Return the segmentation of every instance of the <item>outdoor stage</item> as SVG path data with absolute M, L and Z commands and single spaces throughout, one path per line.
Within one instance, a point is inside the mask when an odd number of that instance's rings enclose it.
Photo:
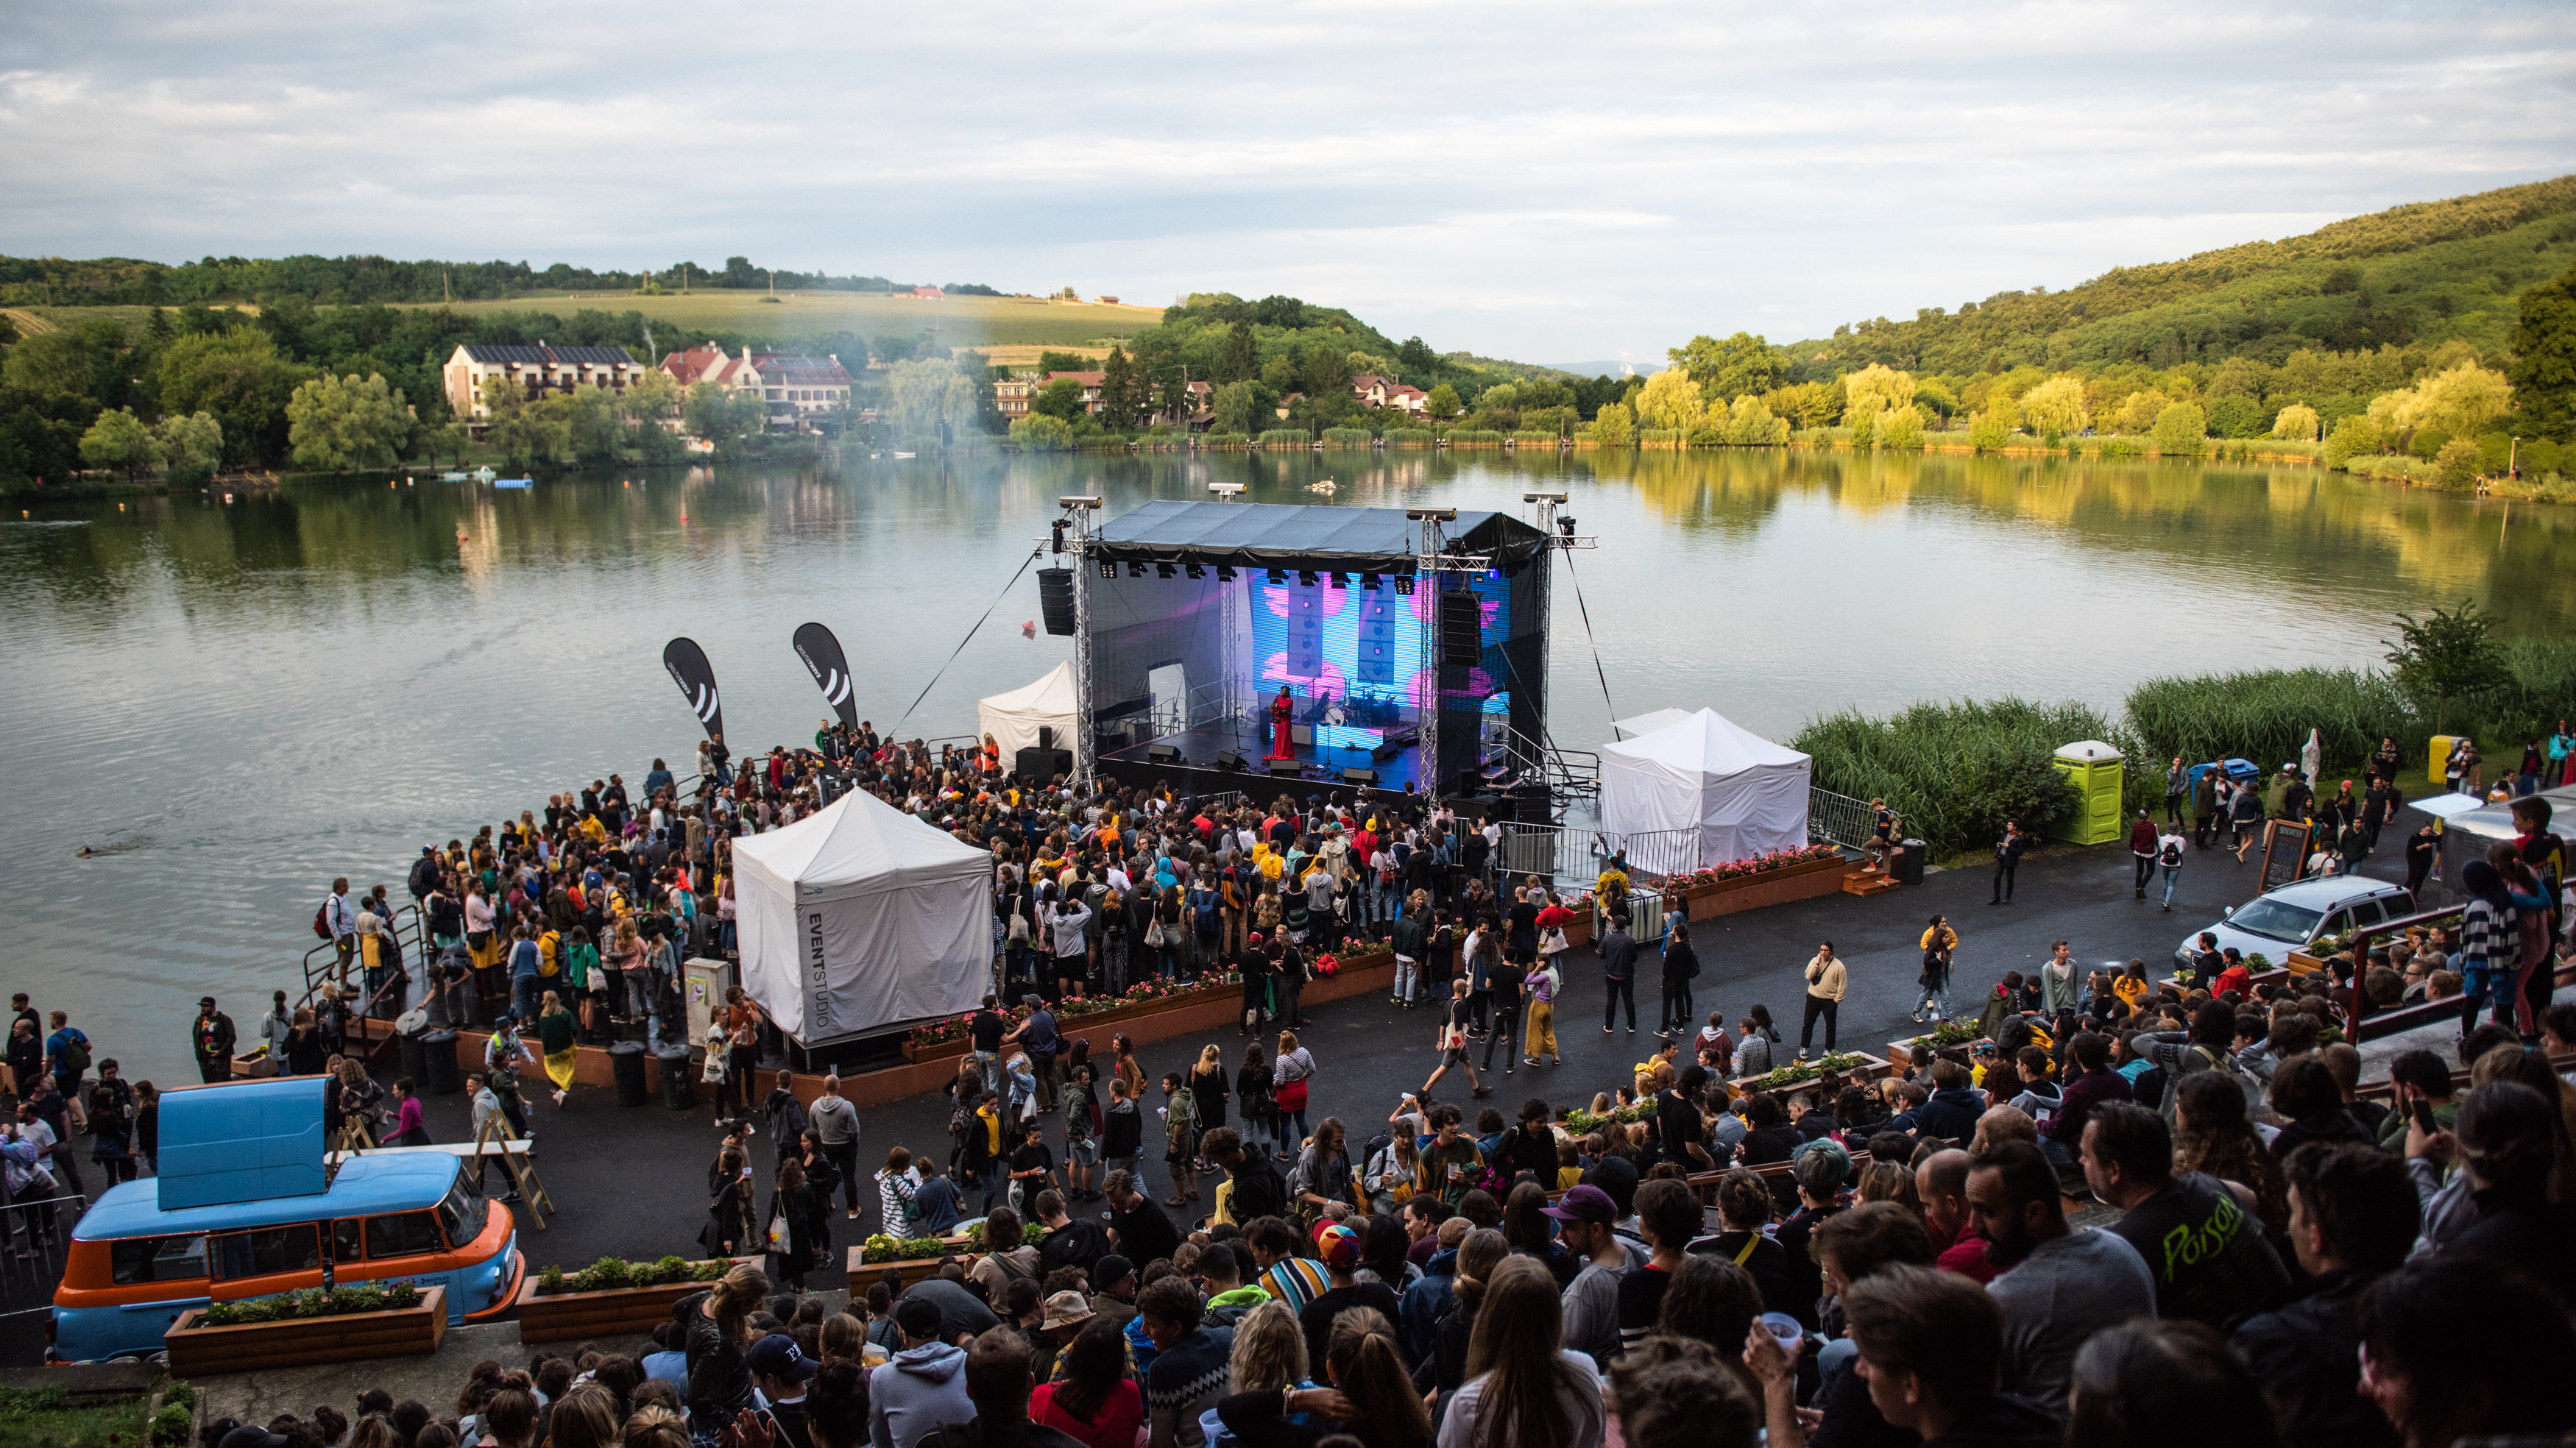
M 1550 532 L 1502 513 L 1157 500 L 1102 523 L 1071 499 L 1062 564 L 1041 577 L 1041 592 L 1072 606 L 1049 611 L 1048 629 L 1076 636 L 1076 764 L 1143 788 L 1162 780 L 1194 795 L 1239 791 L 1260 799 L 1275 784 L 1306 794 L 1481 798 L 1543 771 Z M 1293 773 L 1271 774 L 1280 712 L 1292 728 Z

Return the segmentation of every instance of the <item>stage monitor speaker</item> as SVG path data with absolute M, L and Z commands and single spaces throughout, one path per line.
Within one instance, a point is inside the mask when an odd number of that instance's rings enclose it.
M 1069 775 L 1073 769 L 1073 756 L 1070 750 L 1038 747 L 1020 749 L 1015 755 L 1014 772 L 1027 780 L 1046 781 L 1058 775 Z
M 1278 777 L 1301 777 L 1303 767 L 1298 761 L 1273 759 L 1266 761 L 1269 774 Z
M 1473 591 L 1462 590 L 1441 593 L 1439 612 L 1440 663 L 1449 666 L 1472 666 L 1479 663 L 1482 602 Z
M 1037 571 L 1041 605 L 1046 632 L 1051 635 L 1070 636 L 1077 632 L 1073 570 L 1066 568 L 1050 568 Z
M 1155 744 L 1148 747 L 1148 761 L 1157 764 L 1178 764 L 1182 762 L 1182 757 L 1178 748 L 1167 744 Z
M 1375 770 L 1366 768 L 1346 767 L 1342 773 L 1343 780 L 1346 784 L 1373 787 L 1377 785 L 1379 776 Z
M 1055 732 L 1052 726 L 1040 725 L 1038 729 L 1038 747 L 1042 749 L 1051 749 L 1055 748 L 1054 736 Z
M 1238 772 L 1247 769 L 1247 762 L 1243 756 L 1233 751 L 1223 751 L 1217 757 L 1217 766 L 1220 770 Z

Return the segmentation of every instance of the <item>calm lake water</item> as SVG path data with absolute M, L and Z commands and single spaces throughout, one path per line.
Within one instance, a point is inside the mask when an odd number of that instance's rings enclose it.
M 672 634 L 695 636 L 715 663 L 737 746 L 807 735 L 826 709 L 788 644 L 809 618 L 836 629 L 861 680 L 860 711 L 883 728 L 898 717 L 1008 580 L 1066 492 L 1100 490 L 1112 510 L 1239 480 L 1253 502 L 1320 502 L 1304 485 L 1330 476 L 1340 505 L 1451 504 L 1519 511 L 1524 488 L 1560 485 L 1599 550 L 1571 555 L 1593 634 L 1560 576 L 1552 663 L 1554 736 L 1569 748 L 1597 746 L 1611 717 L 1702 703 L 1782 739 L 1813 714 L 1850 704 L 1878 711 L 1931 695 L 2075 697 L 2113 708 L 2135 681 L 2162 673 L 2377 661 L 2392 612 L 2475 596 L 2524 633 L 2565 629 L 2576 614 L 2576 579 L 2559 563 L 2576 511 L 2436 497 L 2312 470 L 1764 453 L 1549 460 L 1411 454 L 852 462 L 834 472 L 734 469 L 541 482 L 531 490 L 315 482 L 230 502 L 177 498 L 62 506 L 0 523 L 0 721 L 13 806 L 0 814 L 2 987 L 66 1010 L 135 1075 L 187 1079 L 185 1024 L 199 993 L 219 994 L 246 1033 L 308 946 L 313 908 L 334 874 L 395 887 L 417 849 L 616 769 L 634 782 L 657 754 L 684 761 L 698 732 L 657 658 Z M 1068 653 L 1068 640 L 1019 633 L 1039 607 L 1024 578 L 902 729 L 908 736 L 966 733 L 976 697 L 1032 680 Z M 1596 641 L 1611 699 L 1592 676 Z

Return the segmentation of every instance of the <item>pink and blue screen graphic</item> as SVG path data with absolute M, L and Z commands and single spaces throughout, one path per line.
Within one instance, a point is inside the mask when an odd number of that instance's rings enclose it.
M 1249 580 L 1255 680 L 1265 696 L 1284 683 L 1301 702 L 1324 696 L 1337 701 L 1393 702 L 1410 717 L 1425 709 L 1435 682 L 1421 666 L 1425 631 L 1431 628 L 1437 595 L 1425 587 L 1408 596 L 1396 593 L 1390 580 L 1379 590 L 1337 586 L 1332 575 L 1322 573 L 1313 587 L 1296 580 L 1274 585 L 1258 572 Z M 1487 645 L 1497 643 L 1510 584 L 1499 577 L 1479 576 L 1472 582 L 1481 599 L 1481 639 Z M 1471 669 L 1467 688 L 1490 712 L 1505 709 L 1508 703 L 1485 670 Z

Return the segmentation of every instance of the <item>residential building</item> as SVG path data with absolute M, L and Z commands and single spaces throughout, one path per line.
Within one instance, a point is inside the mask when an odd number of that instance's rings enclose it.
M 798 428 L 844 405 L 854 384 L 835 354 L 818 359 L 807 355 L 762 352 L 730 355 L 712 340 L 701 347 L 676 351 L 665 357 L 660 367 L 684 389 L 701 382 L 722 386 L 759 398 L 765 405 L 770 425 Z
M 1072 380 L 1081 384 L 1083 409 L 1086 414 L 1097 415 L 1101 410 L 1101 397 L 1106 371 L 1087 371 L 1077 372 L 1055 371 L 1047 373 L 1038 386 L 1042 389 L 1060 380 Z
M 1396 379 L 1370 374 L 1353 377 L 1351 384 L 1354 397 L 1366 408 L 1377 409 L 1393 408 L 1419 415 L 1427 409 L 1427 393 Z
M 501 385 L 515 386 L 531 398 L 550 392 L 569 392 L 584 384 L 622 392 L 645 368 L 619 347 L 555 347 L 540 343 L 535 345 L 459 344 L 443 368 L 444 390 L 453 415 L 471 420 L 490 417 L 489 399 Z
M 935 300 L 944 299 L 944 289 L 934 286 L 914 287 L 904 294 L 907 298 Z
M 1006 424 L 1029 415 L 1031 402 L 1040 383 L 1035 373 L 1018 373 L 996 381 L 993 385 L 997 410 Z

